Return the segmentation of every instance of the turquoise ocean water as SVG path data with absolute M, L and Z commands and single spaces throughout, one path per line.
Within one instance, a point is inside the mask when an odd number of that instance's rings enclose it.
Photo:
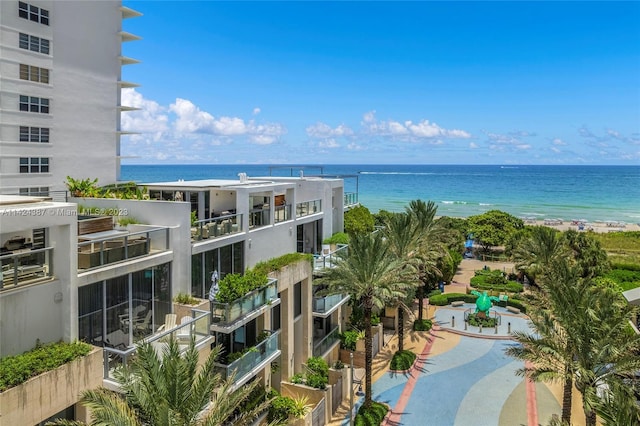
M 565 220 L 582 219 L 589 221 L 623 221 L 629 223 L 640 223 L 640 166 L 512 166 L 470 165 L 325 165 L 322 169 L 305 166 L 304 175 L 349 175 L 358 176 L 345 178 L 346 192 L 359 192 L 359 201 L 373 212 L 381 210 L 400 211 L 413 199 L 433 200 L 438 205 L 438 215 L 465 217 L 494 209 L 502 210 L 519 217 L 560 218 Z M 215 178 L 237 179 L 237 174 L 244 171 L 249 177 L 270 176 L 298 176 L 301 168 L 294 166 L 282 166 L 270 170 L 268 165 L 122 165 L 121 179 L 141 183 L 168 181 L 181 179 L 188 180 Z

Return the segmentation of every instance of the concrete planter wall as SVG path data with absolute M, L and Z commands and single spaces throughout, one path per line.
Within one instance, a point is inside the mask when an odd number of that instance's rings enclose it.
M 381 323 L 377 325 L 372 327 L 372 338 L 374 342 L 376 341 L 375 336 L 377 336 L 378 345 L 373 344 L 372 354 L 374 358 L 384 345 L 383 327 Z M 361 339 L 356 342 L 356 351 L 354 352 L 354 366 L 360 368 L 365 368 L 365 354 L 364 339 Z M 344 349 L 340 349 L 340 359 L 345 365 L 350 366 L 350 354 L 352 351 Z
M 325 406 L 325 424 L 328 424 L 331 420 L 332 415 L 331 410 L 331 402 L 332 398 L 331 387 L 329 386 L 324 390 L 317 389 L 304 385 L 285 382 L 281 382 L 281 394 L 295 399 L 305 396 L 308 398 L 308 403 L 315 408 L 324 398 Z M 293 424 L 299 426 L 310 426 L 312 417 L 311 412 L 303 419 L 299 419 Z
M 194 305 L 189 305 L 173 302 L 173 313 L 175 313 L 177 317 L 177 322 L 179 323 L 182 317 L 187 316 L 192 317 L 192 309 L 196 309 L 208 312 L 210 311 L 210 301 L 203 299 L 197 299 L 198 303 Z
M 68 407 L 78 403 L 81 393 L 85 390 L 94 389 L 102 385 L 103 379 L 103 356 L 101 348 L 94 348 L 87 356 L 76 359 L 53 370 L 32 378 L 20 385 L 0 393 L 0 416 L 3 424 L 9 425 L 36 424 L 46 419 Z M 87 412 L 83 409 L 77 411 L 81 413 Z

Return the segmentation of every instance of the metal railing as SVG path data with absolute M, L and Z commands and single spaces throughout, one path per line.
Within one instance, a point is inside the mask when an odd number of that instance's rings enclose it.
M 348 244 L 338 244 L 336 250 L 328 254 L 318 255 L 314 255 L 314 270 L 318 271 L 327 268 L 333 268 L 337 262 L 338 258 L 346 254 L 348 249 Z
M 194 339 L 196 345 L 209 337 L 209 312 L 197 309 L 192 309 L 192 319 L 169 329 L 142 339 L 138 344 L 144 343 L 148 343 L 155 347 L 158 354 L 163 354 L 163 348 L 166 347 L 168 339 L 177 339 L 180 345 L 181 353 L 183 353 L 187 350 L 192 339 Z M 114 380 L 114 373 L 117 369 L 128 365 L 136 354 L 137 346 L 133 346 L 123 350 L 110 347 L 103 347 L 103 378 L 106 380 Z
M 313 214 L 318 213 L 322 211 L 322 207 L 321 198 L 316 200 L 309 201 L 298 203 L 296 205 L 296 217 L 302 217 Z
M 224 380 L 235 373 L 235 381 L 241 380 L 244 376 L 248 374 L 260 364 L 268 359 L 279 351 L 279 331 L 269 332 L 270 334 L 267 338 L 255 346 L 250 348 L 239 358 L 228 364 L 214 363 L 215 367 L 220 373 Z
M 229 324 L 258 309 L 265 305 L 269 304 L 278 297 L 278 280 L 271 278 L 266 285 L 247 294 L 229 303 L 211 302 L 211 315 L 213 323 Z
M 313 355 L 314 357 L 318 357 L 323 355 L 333 346 L 340 341 L 339 330 L 339 326 L 335 326 L 331 331 L 318 341 L 314 342 Z
M 195 226 L 191 228 L 191 236 L 192 240 L 198 240 L 221 237 L 242 232 L 242 214 L 232 214 L 198 221 Z
M 170 247 L 168 227 L 158 227 L 147 230 L 134 232 L 124 235 L 104 238 L 81 242 L 78 243 L 78 269 L 87 270 L 122 261 L 134 258 L 148 255 L 153 251 L 157 252 L 166 250 Z
M 292 218 L 292 206 L 291 204 L 288 204 L 280 206 L 275 206 L 274 214 L 275 218 L 275 223 L 283 222 L 284 221 L 291 220 Z
M 358 204 L 358 193 L 354 192 L 345 192 L 344 195 L 344 206 L 350 206 Z
M 53 246 L 39 249 L 29 249 L 18 253 L 14 253 L 0 256 L 0 261 L 2 268 L 2 274 L 0 280 L 0 291 L 31 283 L 38 280 L 48 279 L 53 276 L 52 266 Z
M 335 295 L 319 296 L 314 296 L 313 301 L 313 312 L 322 314 L 331 311 L 332 309 L 348 300 L 349 296 L 344 294 L 333 294 Z

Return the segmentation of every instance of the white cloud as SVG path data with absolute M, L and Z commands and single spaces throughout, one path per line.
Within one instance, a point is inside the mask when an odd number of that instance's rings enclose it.
M 262 110 L 258 107 L 256 107 L 257 108 L 254 108 L 252 113 L 254 114 L 252 115 L 258 115 L 261 111 Z
M 350 136 L 354 134 L 353 130 L 343 124 L 338 125 L 337 127 L 333 128 L 327 124 L 320 122 L 309 126 L 305 129 L 308 136 L 315 139 L 325 139 L 330 138 Z
M 121 93 L 121 105 L 139 108 L 141 110 L 124 112 L 121 115 L 121 126 L 122 130 L 153 134 L 155 138 L 159 138 L 161 134 L 167 131 L 169 118 L 167 114 L 167 110 L 154 101 L 146 99 L 138 92 L 134 89 L 130 88 L 124 88 Z
M 475 149 L 479 148 L 477 144 L 473 142 L 470 142 L 469 147 L 471 149 Z
M 336 141 L 335 139 L 329 138 L 331 139 L 326 139 L 319 142 L 318 145 L 319 147 L 324 148 L 339 148 L 340 146 Z
M 563 146 L 567 145 L 562 139 L 558 138 L 554 138 L 552 141 L 553 145 L 559 146 Z
M 409 120 L 402 122 L 394 120 L 377 120 L 375 116 L 375 111 L 371 111 L 364 114 L 361 124 L 365 133 L 370 136 L 375 136 L 384 137 L 413 142 L 428 141 L 447 139 L 467 139 L 471 137 L 470 133 L 466 131 L 457 129 L 446 129 L 433 122 L 426 119 L 416 122 Z

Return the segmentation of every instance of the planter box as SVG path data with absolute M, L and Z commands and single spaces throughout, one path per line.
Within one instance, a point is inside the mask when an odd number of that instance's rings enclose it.
M 331 387 L 329 386 L 324 390 L 316 389 L 305 385 L 282 382 L 281 385 L 281 395 L 293 398 L 298 398 L 304 396 L 308 397 L 308 403 L 315 407 L 311 410 L 314 411 L 318 408 L 318 405 L 324 402 L 324 413 L 325 419 L 324 424 L 328 424 L 331 420 L 332 415 L 331 410 L 331 399 L 332 401 Z M 309 413 L 304 419 L 300 419 L 296 421 L 295 425 L 310 425 L 309 420 L 311 420 L 312 413 Z
M 78 403 L 81 392 L 101 386 L 103 382 L 103 354 L 101 348 L 95 348 L 87 356 L 76 359 L 53 370 L 32 378 L 20 385 L 0 393 L 0 416 L 3 424 L 10 425 L 37 424 L 72 405 Z M 85 412 L 84 408 L 79 412 Z
M 97 216 L 93 217 L 78 219 L 78 230 L 77 234 L 81 235 L 100 232 L 104 231 L 108 231 L 113 229 L 113 218 L 110 216 Z

